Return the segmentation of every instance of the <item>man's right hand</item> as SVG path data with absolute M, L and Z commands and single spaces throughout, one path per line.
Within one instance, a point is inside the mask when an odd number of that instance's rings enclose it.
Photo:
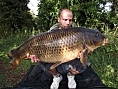
M 29 55 L 29 53 L 27 53 L 27 58 L 31 59 L 31 60 L 32 63 L 37 62 L 41 61 L 38 59 L 38 57 L 37 59 L 35 55 Z
M 73 68 L 71 69 L 70 70 L 70 71 L 73 75 L 78 74 L 79 74 L 79 70 L 78 72 L 77 70 Z

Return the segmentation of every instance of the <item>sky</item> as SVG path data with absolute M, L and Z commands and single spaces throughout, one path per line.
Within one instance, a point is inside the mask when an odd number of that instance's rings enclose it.
M 28 6 L 31 10 L 31 12 L 32 10 L 34 14 L 37 15 L 38 15 L 38 10 L 37 12 L 38 8 L 37 6 L 40 0 L 30 0 L 30 4 L 29 2 Z M 107 3 L 105 9 L 107 11 L 109 11 L 110 10 L 109 5 L 110 7 L 111 3 Z M 102 5 L 101 6 L 102 8 Z
M 38 6 L 39 0 L 30 0 L 29 5 L 28 3 L 28 7 L 32 10 L 30 11 L 33 11 L 36 16 L 38 13 L 37 9 L 38 10 L 37 4 Z

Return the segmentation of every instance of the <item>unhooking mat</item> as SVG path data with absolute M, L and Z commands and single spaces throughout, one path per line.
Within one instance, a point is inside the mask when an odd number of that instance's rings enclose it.
M 5 87 L 0 89 L 50 89 L 50 86 L 52 82 L 52 77 L 51 77 L 48 79 L 43 81 L 39 79 L 35 81 L 30 81 L 28 80 L 28 76 L 31 72 L 34 66 L 33 64 L 30 69 L 28 71 L 24 77 L 21 81 L 22 82 L 20 82 L 12 87 Z M 63 79 L 60 84 L 59 89 L 68 89 L 67 78 L 65 74 L 62 75 L 64 76 Z M 116 89 L 114 88 L 102 87 L 100 86 L 92 88 L 80 87 L 78 85 L 76 89 Z

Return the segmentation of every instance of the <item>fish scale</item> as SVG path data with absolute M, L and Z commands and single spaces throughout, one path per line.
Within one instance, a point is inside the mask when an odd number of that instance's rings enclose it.
M 11 69 L 13 69 L 17 68 L 19 64 L 22 59 L 26 58 L 27 54 L 33 55 L 37 55 L 36 56 L 40 61 L 48 63 L 54 63 L 56 64 L 52 65 L 50 69 L 52 69 L 61 64 L 62 63 L 67 62 L 73 60 L 77 57 L 79 57 L 79 54 L 82 53 L 84 54 L 81 60 L 81 57 L 80 60 L 83 64 L 84 65 L 86 65 L 86 58 L 87 54 L 85 54 L 89 51 L 92 51 L 97 48 L 101 46 L 104 42 L 105 38 L 106 39 L 104 35 L 99 32 L 100 31 L 89 29 L 90 28 L 76 27 L 72 27 L 74 28 L 70 28 L 59 30 L 58 29 L 54 31 L 46 32 L 39 34 L 30 38 L 20 46 L 18 48 L 14 49 L 9 52 L 8 53 L 8 57 L 12 59 L 10 63 Z

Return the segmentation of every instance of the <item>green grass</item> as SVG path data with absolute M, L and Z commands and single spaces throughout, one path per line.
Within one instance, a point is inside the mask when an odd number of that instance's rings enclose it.
M 118 86 L 118 64 L 117 66 L 118 62 L 118 39 L 115 40 L 117 40 L 115 44 L 115 46 L 113 40 L 114 40 L 113 35 L 113 33 L 109 33 L 108 36 L 109 34 L 109 42 L 110 40 L 109 44 L 103 47 L 101 47 L 97 49 L 90 55 L 88 57 L 91 62 L 91 64 L 93 68 L 99 76 L 104 83 L 110 87 L 112 87 L 117 88 Z M 5 65 L 5 66 L 9 63 L 10 59 L 8 58 L 6 54 L 8 53 L 8 51 L 18 46 L 31 36 L 31 35 L 35 33 L 29 33 L 23 32 L 25 33 L 17 33 L 13 35 L 11 35 L 6 38 L 2 37 L 4 38 L 0 39 L 0 59 Z M 23 61 L 22 61 L 18 68 L 14 71 L 9 72 L 15 75 L 19 74 L 23 72 L 25 72 L 29 69 L 32 64 L 30 61 L 26 60 L 25 60 Z M 12 84 L 10 80 L 9 78 L 9 80 L 5 77 L 3 76 L 6 74 L 1 74 L 0 72 L 0 88 L 5 86 L 9 87 L 7 86 L 12 86 Z
M 15 33 L 14 35 L 10 35 L 6 38 L 2 37 L 4 38 L 0 39 L 0 62 L 1 60 L 4 64 L 6 68 L 6 66 L 9 67 L 8 64 L 10 61 L 10 60 L 7 56 L 7 54 L 9 51 L 10 50 L 17 47 L 21 44 L 27 39 L 34 34 L 32 33 L 27 33 L 24 32 L 20 33 Z M 30 67 L 32 64 L 30 60 L 23 60 L 20 64 L 18 68 L 16 70 L 12 71 L 8 69 L 7 70 L 5 73 L 0 73 L 0 88 L 5 87 L 9 87 L 15 84 L 12 84 L 12 80 L 13 80 L 12 78 L 16 76 L 17 79 L 18 79 L 17 77 L 19 77 L 19 81 L 21 77 L 17 76 L 18 75 L 23 73 L 27 73 L 26 72 Z M 10 75 L 11 79 L 8 78 Z M 11 74 L 11 75 L 9 74 L 10 72 Z M 2 70 L 1 68 L 0 70 Z

